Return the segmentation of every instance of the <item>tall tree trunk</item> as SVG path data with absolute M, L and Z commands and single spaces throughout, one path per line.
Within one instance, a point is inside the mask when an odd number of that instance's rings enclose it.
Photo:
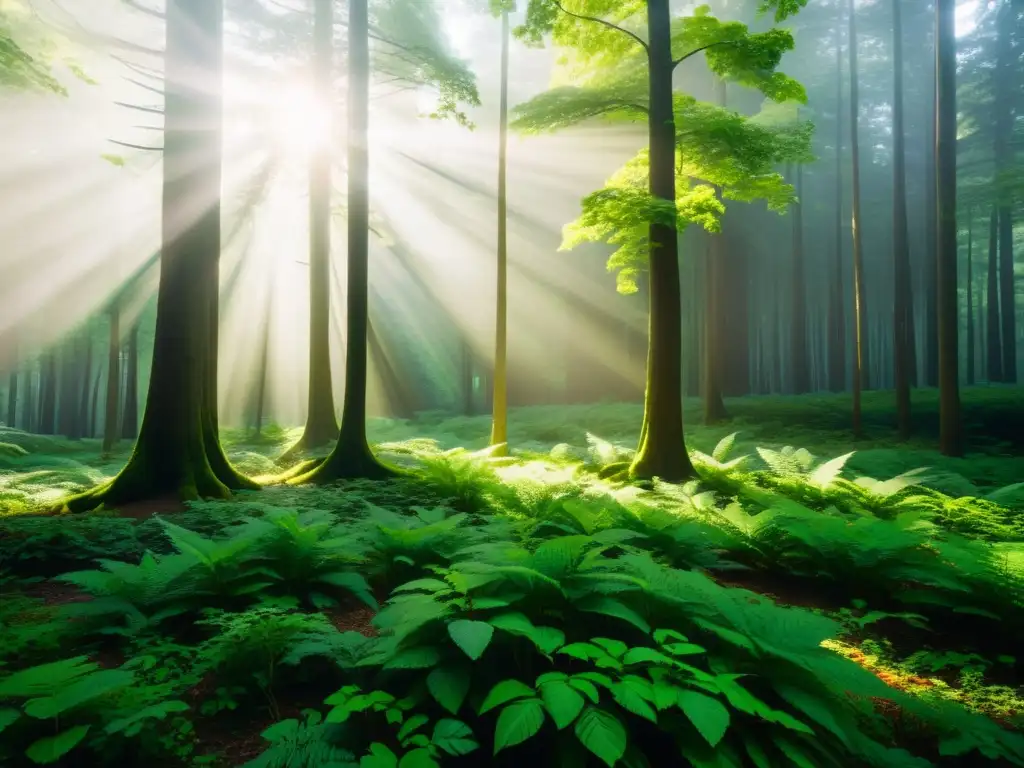
M 325 137 L 309 158 L 309 292 L 310 298 L 309 353 L 309 372 L 306 425 L 300 441 L 287 452 L 286 456 L 329 444 L 338 438 L 339 429 L 334 403 L 330 348 L 331 227 L 332 156 L 330 141 Z M 314 61 L 313 66 L 316 96 L 326 111 L 333 100 L 331 84 L 333 69 L 333 0 L 315 0 L 314 41 Z
M 499 112 L 499 141 L 497 206 L 498 210 L 497 233 L 496 300 L 495 352 L 493 380 L 492 429 L 489 443 L 493 446 L 507 444 L 507 232 L 507 188 L 508 97 L 509 63 L 509 42 L 510 34 L 508 9 L 501 13 L 502 29 Z M 500 453 L 508 453 L 505 447 Z
M 1000 298 L 1003 382 L 1017 384 L 1017 348 L 1015 286 L 1013 210 L 1009 205 L 1003 205 L 999 212 L 999 240 Z
M 650 228 L 649 331 L 644 416 L 639 447 L 631 469 L 631 475 L 643 478 L 659 477 L 667 482 L 678 482 L 697 476 L 686 450 L 683 431 L 681 349 L 681 299 L 676 229 L 674 225 L 652 224 Z M 649 115 L 648 119 L 650 172 L 650 191 L 653 197 L 675 204 L 675 129 L 672 78 L 674 68 L 671 43 L 671 18 L 669 0 L 648 0 Z
M 963 440 L 960 408 L 958 363 L 957 251 L 956 200 L 957 195 L 956 148 L 956 0 L 937 0 L 936 27 L 936 114 L 937 202 L 938 288 L 937 305 L 939 316 L 940 449 L 945 456 L 963 456 Z
M 471 344 L 465 332 L 460 330 L 461 337 L 460 342 L 461 355 L 459 375 L 460 385 L 459 390 L 462 400 L 462 414 L 466 416 L 475 415 L 474 358 Z
M 259 358 L 254 423 L 254 433 L 257 438 L 261 435 L 265 414 L 270 341 L 270 321 L 273 311 L 273 301 L 274 291 L 272 285 L 267 292 L 267 297 L 264 310 L 261 332 L 260 359 Z
M 38 391 L 35 380 L 35 367 L 33 363 L 29 363 L 28 367 L 23 371 L 23 388 L 25 392 L 25 402 L 22 414 L 24 423 L 23 430 L 30 432 L 35 432 L 38 425 L 38 418 L 37 405 Z
M 968 236 L 966 266 L 966 281 L 967 285 L 966 296 L 966 384 L 972 387 L 976 381 L 976 356 L 974 305 L 973 254 L 973 208 L 968 214 Z
M 857 438 L 863 435 L 861 404 L 861 398 L 866 378 L 865 372 L 868 366 L 867 356 L 866 317 L 862 234 L 861 230 L 862 220 L 860 206 L 860 182 L 858 120 L 859 106 L 856 21 L 854 0 L 849 0 L 849 41 L 851 144 L 852 182 L 852 229 L 854 280 L 854 312 L 855 338 L 853 384 L 853 432 Z
M 722 321 L 721 302 L 723 286 L 723 266 L 724 250 L 722 242 L 722 233 L 707 236 L 707 246 L 705 250 L 705 328 L 704 351 L 704 379 L 702 388 L 704 400 L 704 419 L 707 426 L 728 419 L 721 392 L 722 357 L 720 352 L 723 347 L 722 340 Z
M 931 123 L 932 129 L 926 147 L 926 251 L 924 275 L 924 303 L 925 313 L 924 331 L 925 335 L 924 376 L 925 385 L 929 387 L 937 387 L 939 382 L 939 341 L 937 300 L 938 292 L 938 266 L 936 234 L 938 230 L 937 215 L 938 205 L 936 196 L 937 178 L 934 133 L 938 115 L 933 110 Z
M 347 348 L 344 398 L 340 431 L 337 442 L 328 457 L 306 473 L 297 475 L 292 482 L 328 482 L 342 478 L 382 479 L 394 475 L 393 471 L 379 463 L 369 447 L 366 434 L 368 354 L 369 244 L 369 158 L 368 154 L 369 86 L 370 73 L 368 0 L 350 0 L 348 26 L 349 39 L 348 94 L 348 195 Z
M 91 324 L 87 324 L 80 338 L 82 367 L 79 385 L 79 400 L 77 404 L 79 422 L 81 426 L 83 436 L 89 438 L 94 437 L 94 427 L 90 417 L 89 401 L 93 363 L 92 358 L 93 354 L 92 333 Z
M 8 378 L 7 408 L 6 425 L 11 428 L 17 428 L 17 410 L 19 394 L 19 375 L 17 369 L 12 369 Z
M 113 450 L 117 443 L 120 434 L 119 423 L 119 402 L 121 377 L 120 372 L 120 310 L 116 303 L 110 307 L 108 314 L 109 319 L 108 356 L 105 412 L 102 449 L 105 454 Z
M 792 304 L 790 312 L 790 351 L 793 380 L 793 394 L 804 394 L 810 390 L 810 368 L 808 356 L 807 317 L 803 233 L 802 200 L 802 165 L 795 165 L 795 183 L 797 199 L 792 208 Z
M 138 351 L 139 321 L 137 320 L 130 328 L 126 351 L 125 368 L 125 388 L 121 437 L 125 439 L 133 440 L 138 437 Z
M 168 0 L 166 18 L 163 231 L 153 359 L 147 403 L 135 449 L 125 469 L 107 485 L 68 501 L 68 509 L 87 509 L 102 503 L 117 505 L 141 499 L 171 496 L 183 499 L 230 496 L 228 483 L 239 483 L 237 472 L 219 474 L 226 462 L 214 429 L 215 392 L 208 391 L 217 372 L 210 358 L 215 354 L 217 274 L 220 246 L 221 132 L 223 44 L 222 33 L 223 9 L 220 0 Z
M 914 343 L 910 322 L 913 314 L 906 192 L 904 105 L 903 100 L 903 53 L 901 0 L 893 0 L 893 60 L 894 82 L 893 121 L 893 244 L 894 266 L 894 327 L 893 344 L 894 382 L 896 398 L 898 435 L 905 441 L 911 435 L 910 350 Z
M 76 352 L 74 335 L 69 335 L 65 340 L 61 348 L 59 369 L 60 373 L 59 378 L 58 433 L 70 439 L 76 439 L 81 436 L 76 434 L 76 409 L 75 405 L 76 397 Z
M 846 386 L 846 332 L 844 300 L 843 233 L 842 133 L 843 115 L 842 67 L 843 63 L 841 42 L 843 14 L 843 0 L 836 0 L 837 17 L 836 28 L 836 87 L 835 91 L 836 107 L 835 173 L 834 265 L 828 308 L 828 331 L 827 349 L 829 389 L 835 392 L 844 391 Z
M 999 382 L 1003 380 L 1001 331 L 1000 322 L 1000 307 L 998 262 L 999 218 L 998 205 L 993 203 L 990 218 L 989 250 L 987 267 L 986 328 L 986 377 L 989 382 Z
M 727 368 L 726 363 L 733 362 L 724 343 L 726 279 L 727 266 L 725 262 L 727 250 L 724 240 L 725 235 L 724 228 L 718 234 L 708 236 L 708 246 L 706 250 L 705 291 L 706 299 L 704 387 L 704 421 L 709 425 L 728 419 L 722 396 L 723 385 Z M 727 87 L 724 79 L 718 78 L 715 83 L 716 99 L 720 108 L 727 105 Z M 716 194 L 721 200 L 721 190 L 716 188 Z
M 57 365 L 55 352 L 52 348 L 43 355 L 40 368 L 38 433 L 45 435 L 55 435 L 55 430 L 57 383 Z
M 1002 382 L 1017 383 L 1015 283 L 1013 257 L 1013 222 L 1012 193 L 1009 188 L 1013 173 L 1015 157 L 1013 142 L 1014 125 L 1016 120 L 1014 108 L 1019 90 L 1016 75 L 1018 64 L 1013 46 L 1019 2 L 1008 0 L 1002 3 L 997 16 L 998 28 L 996 66 L 993 72 L 995 101 L 994 156 L 997 170 L 994 193 L 998 206 L 999 301 L 1001 340 L 1001 364 Z

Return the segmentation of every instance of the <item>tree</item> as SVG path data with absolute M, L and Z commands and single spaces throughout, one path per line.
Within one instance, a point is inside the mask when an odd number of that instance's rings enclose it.
M 220 0 L 168 0 L 166 17 L 163 210 L 163 234 L 152 369 L 147 403 L 135 449 L 126 466 L 111 482 L 66 502 L 71 511 L 91 508 L 103 503 L 118 505 L 145 498 L 229 497 L 231 489 L 258 487 L 230 468 L 215 432 L 217 300 L 220 246 L 221 126 L 221 75 L 223 63 L 222 8 Z
M 492 429 L 489 443 L 493 446 L 506 446 L 499 451 L 507 452 L 507 401 L 508 393 L 507 370 L 507 162 L 509 58 L 510 30 L 509 13 L 515 10 L 515 3 L 508 0 L 492 0 L 492 11 L 501 16 L 502 32 L 499 110 L 499 139 L 497 209 L 496 319 L 495 332 L 495 355 L 493 375 Z
M 556 42 L 574 49 L 579 87 L 557 88 L 519 107 L 516 125 L 523 130 L 555 130 L 596 117 L 647 122 L 649 146 L 609 181 L 605 189 L 584 198 L 582 216 L 567 237 L 564 248 L 588 240 L 612 242 L 621 246 L 608 265 L 619 272 L 619 286 L 635 293 L 637 276 L 646 272 L 649 297 L 649 325 L 645 404 L 640 444 L 629 472 L 636 477 L 681 481 L 696 475 L 685 448 L 682 418 L 681 313 L 677 231 L 695 220 L 714 231 L 724 207 L 714 192 L 714 185 L 736 187 L 726 194 L 739 199 L 781 195 L 788 207 L 792 189 L 763 167 L 781 156 L 771 131 L 759 128 L 743 133 L 746 121 L 738 114 L 715 108 L 673 91 L 672 73 L 681 62 L 703 51 L 712 73 L 762 90 L 771 100 L 804 99 L 802 87 L 775 70 L 784 52 L 792 47 L 792 35 L 779 29 L 752 35 L 742 23 L 717 21 L 705 6 L 673 22 L 668 0 L 581 0 L 571 3 L 554 0 L 530 0 L 526 25 L 516 33 L 532 43 L 541 43 L 543 33 L 552 32 Z M 796 11 L 803 1 L 762 2 L 763 9 L 774 8 L 778 20 Z M 711 183 L 689 186 L 691 176 Z
M 790 330 L 791 364 L 793 381 L 792 390 L 794 394 L 804 394 L 810 390 L 810 369 L 808 355 L 805 261 L 803 237 L 802 194 L 802 164 L 794 164 L 796 199 L 791 207 L 792 225 L 792 257 L 791 270 L 792 304 Z
M 309 329 L 309 369 L 306 422 L 301 438 L 282 456 L 283 460 L 302 451 L 316 448 L 336 440 L 339 430 L 334 403 L 330 349 L 331 222 L 332 161 L 331 144 L 326 131 L 308 159 L 309 175 L 309 283 L 310 306 Z M 325 113 L 329 114 L 333 99 L 332 87 L 333 65 L 334 0 L 314 0 L 314 33 L 313 76 L 316 97 Z
M 992 76 L 995 80 L 993 88 L 995 98 L 994 145 L 996 196 L 998 202 L 999 300 L 1001 319 L 1002 362 L 1001 366 L 1002 380 L 1009 383 L 1017 383 L 1016 349 L 1017 345 L 1015 295 L 1013 206 L 1008 186 L 1014 172 L 1013 135 L 1017 115 L 1013 106 L 1020 87 L 1015 64 L 1013 35 L 1017 26 L 1016 21 L 1020 8 L 1019 0 L 1003 0 L 998 15 L 997 61 Z
M 911 358 L 910 350 L 914 342 L 911 325 L 913 309 L 911 290 L 910 251 L 907 218 L 903 81 L 903 53 L 901 0 L 893 0 L 893 64 L 894 86 L 893 109 L 893 251 L 894 277 L 894 373 L 898 432 L 901 439 L 909 439 L 911 431 L 911 376 L 910 372 Z
M 963 444 L 959 394 L 958 355 L 956 184 L 957 180 L 956 157 L 957 124 L 956 101 L 956 0 L 936 0 L 936 139 L 937 253 L 940 415 L 940 450 L 946 456 L 963 456 Z
M 836 50 L 835 100 L 836 108 L 836 120 L 835 153 L 834 268 L 828 307 L 828 378 L 830 391 L 840 392 L 845 389 L 846 371 L 846 330 L 844 304 L 843 234 L 842 127 L 843 96 L 842 89 L 842 32 L 843 0 L 836 0 L 835 46 Z
M 350 0 L 348 26 L 348 192 L 347 339 L 345 389 L 340 432 L 336 443 L 326 459 L 299 465 L 291 479 L 292 483 L 329 482 L 343 478 L 383 479 L 393 475 L 394 471 L 377 461 L 369 446 L 366 435 L 366 414 L 368 342 L 369 214 L 369 161 L 368 146 L 370 57 L 369 53 L 370 25 L 367 0 Z
M 853 431 L 855 438 L 863 435 L 861 398 L 866 383 L 867 353 L 866 290 L 863 257 L 863 239 L 861 209 L 859 131 L 859 109 L 856 19 L 854 0 L 848 1 L 850 90 L 850 137 L 852 172 L 852 219 L 854 290 L 854 343 L 852 392 L 853 402 Z
M 120 405 L 120 346 L 121 342 L 120 329 L 120 308 L 115 300 L 108 309 L 109 326 L 108 349 L 107 380 L 102 450 L 105 454 L 111 452 L 115 447 L 120 437 L 119 421 Z

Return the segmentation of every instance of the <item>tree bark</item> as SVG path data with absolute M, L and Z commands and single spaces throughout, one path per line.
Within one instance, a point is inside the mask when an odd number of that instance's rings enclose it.
M 794 394 L 804 394 L 810 390 L 810 369 L 808 355 L 806 291 L 806 281 L 804 259 L 802 202 L 802 165 L 796 163 L 795 170 L 796 201 L 792 207 L 792 299 L 790 333 L 790 351 L 793 380 L 792 390 Z
M 369 167 L 368 144 L 370 63 L 369 58 L 369 25 L 367 0 L 350 0 L 348 27 L 349 38 L 348 149 L 348 187 L 347 348 L 344 398 L 340 432 L 336 444 L 326 459 L 292 479 L 293 483 L 311 482 L 322 483 L 344 478 L 384 479 L 394 475 L 394 471 L 378 462 L 371 450 L 366 438 L 368 350 L 369 242 Z
M 861 406 L 862 390 L 866 382 L 867 356 L 866 350 L 867 336 L 862 234 L 861 230 L 862 220 L 860 206 L 860 183 L 858 121 L 859 105 L 855 0 L 849 0 L 849 37 L 851 154 L 852 172 L 852 226 L 854 281 L 854 314 L 855 336 L 853 382 L 853 431 L 855 437 L 862 437 L 863 431 Z
M 120 358 L 121 346 L 120 323 L 120 308 L 115 301 L 108 310 L 107 376 L 102 447 L 103 453 L 110 453 L 116 446 L 120 436 L 120 391 L 121 381 Z
M 940 449 L 945 456 L 963 456 L 963 439 L 959 392 L 958 351 L 956 183 L 956 29 L 955 18 L 956 0 L 937 0 L 936 27 L 936 114 L 937 201 L 938 289 L 937 303 L 938 313 L 940 412 Z
M 146 498 L 229 497 L 229 486 L 241 478 L 233 470 L 220 474 L 214 463 L 227 465 L 215 431 L 215 392 L 209 392 L 217 371 L 210 358 L 215 354 L 217 274 L 220 246 L 221 133 L 223 44 L 222 34 L 222 3 L 218 0 L 169 0 L 166 17 L 163 233 L 153 359 L 147 403 L 135 449 L 124 470 L 108 484 L 66 502 L 71 511 L 91 508 L 103 503 L 118 505 Z
M 40 371 L 38 433 L 45 435 L 55 435 L 55 426 L 57 386 L 57 370 L 56 353 L 52 349 L 44 353 L 41 362 Z
M 968 214 L 968 235 L 966 265 L 966 303 L 966 382 L 967 386 L 974 386 L 976 379 L 976 371 L 975 358 L 976 350 L 975 337 L 973 264 L 973 208 Z
M 998 30 L 996 67 L 993 72 L 995 101 L 994 156 L 997 170 L 995 182 L 995 196 L 998 206 L 999 299 L 1001 342 L 1001 380 L 1010 384 L 1017 382 L 1015 283 L 1013 256 L 1013 210 L 1011 204 L 1011 192 L 1005 188 L 1014 167 L 1015 155 L 1012 141 L 1015 119 L 1014 106 L 1019 88 L 1015 77 L 1017 62 L 1015 57 L 1013 36 L 1016 25 L 1017 2 L 1003 2 L 997 17 Z
M 683 428 L 681 352 L 681 300 L 677 232 L 674 225 L 652 223 L 650 231 L 649 330 L 644 416 L 639 447 L 630 471 L 633 476 L 643 478 L 658 477 L 667 482 L 679 482 L 693 478 L 697 475 L 686 451 Z M 675 203 L 675 127 L 673 103 L 670 0 L 648 0 L 649 115 L 648 119 L 650 176 L 651 196 Z
M 331 219 L 332 162 L 330 141 L 325 137 L 310 156 L 309 171 L 309 281 L 310 309 L 309 372 L 306 422 L 302 438 L 287 452 L 286 456 L 332 443 L 340 435 L 335 409 L 330 351 Z M 315 0 L 314 41 L 314 59 L 313 68 L 316 94 L 324 109 L 328 109 L 332 101 L 333 0 Z
M 836 106 L 835 169 L 834 272 L 832 279 L 828 311 L 828 375 L 829 389 L 834 392 L 844 391 L 846 387 L 846 334 L 844 294 L 843 241 L 842 127 L 843 123 L 842 56 L 841 42 L 843 14 L 843 0 L 836 0 L 837 17 L 836 28 L 836 88 L 835 92 Z
M 121 433 L 122 438 L 132 440 L 138 438 L 138 349 L 139 321 L 137 320 L 130 329 L 126 350 L 125 368 L 125 384 L 123 414 Z
M 906 190 L 904 107 L 903 96 L 903 53 L 901 0 L 893 0 L 893 60 L 894 82 L 893 121 L 893 234 L 894 278 L 894 321 L 893 354 L 898 434 L 902 440 L 910 439 L 911 431 L 911 401 L 910 350 L 914 342 L 911 323 L 913 312 Z
M 495 354 L 493 376 L 492 428 L 490 439 L 491 446 L 506 446 L 498 451 L 506 455 L 508 438 L 507 425 L 507 263 L 507 163 L 508 117 L 509 43 L 510 34 L 508 10 L 502 10 L 502 34 L 499 111 L 499 138 L 497 208 L 496 320 L 495 331 Z
M 1003 349 L 1001 340 L 999 281 L 998 265 L 999 213 L 998 205 L 993 203 L 990 219 L 990 230 L 987 272 L 986 325 L 986 355 L 987 359 L 986 376 L 989 382 L 1003 382 Z
M 19 394 L 19 375 L 16 369 L 12 369 L 8 378 L 7 408 L 6 425 L 11 428 L 17 428 L 17 410 Z

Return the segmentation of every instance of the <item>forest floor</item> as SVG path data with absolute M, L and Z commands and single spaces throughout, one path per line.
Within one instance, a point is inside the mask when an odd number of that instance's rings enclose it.
M 915 392 L 915 441 L 895 440 L 890 393 L 866 394 L 864 440 L 850 441 L 847 397 L 745 398 L 727 402 L 733 420 L 714 427 L 699 426 L 699 403 L 687 403 L 688 440 L 702 479 L 698 485 L 637 487 L 601 479 L 604 468 L 630 458 L 642 417 L 639 404 L 514 408 L 510 416 L 511 458 L 491 458 L 485 450 L 490 418 L 423 414 L 415 421 L 372 420 L 368 435 L 383 459 L 408 469 L 408 476 L 384 483 L 352 482 L 321 488 L 272 485 L 223 502 L 162 501 L 76 516 L 46 514 L 62 497 L 108 479 L 125 463 L 131 445 L 102 456 L 97 444 L 0 429 L 0 762 L 82 765 L 356 766 L 480 765 L 478 748 L 498 755 L 487 764 L 558 763 L 575 749 L 604 763 L 645 764 L 632 749 L 654 749 L 660 765 L 702 765 L 712 745 L 717 766 L 1024 764 L 1024 659 L 1017 659 L 1024 633 L 1024 389 L 967 389 L 963 400 L 973 453 L 957 460 L 936 453 L 936 393 Z M 260 437 L 228 429 L 222 437 L 231 461 L 251 476 L 270 478 L 282 470 L 274 461 L 299 433 L 271 426 Z M 657 660 L 679 655 L 693 677 L 676 710 L 659 697 L 666 680 Z M 505 675 L 545 672 L 534 686 L 510 694 Z M 727 702 L 696 711 L 684 703 L 710 691 Z M 665 732 L 678 741 L 676 763 L 660 757 Z M 750 676 L 749 690 L 724 679 L 726 671 Z M 681 642 L 655 631 L 651 627 L 686 633 Z M 466 666 L 487 651 L 488 669 Z M 851 699 L 869 702 L 847 719 Z

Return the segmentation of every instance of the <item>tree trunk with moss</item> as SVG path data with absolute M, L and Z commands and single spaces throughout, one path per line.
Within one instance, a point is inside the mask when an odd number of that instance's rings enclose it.
M 339 427 L 335 411 L 330 350 L 331 234 L 330 230 L 332 177 L 330 143 L 326 135 L 309 158 L 309 292 L 310 297 L 309 340 L 309 370 L 306 423 L 300 440 L 281 457 L 286 460 L 301 452 L 330 444 L 338 438 Z M 333 11 L 332 0 L 316 0 L 314 23 L 314 56 L 313 67 L 316 96 L 325 110 L 329 108 L 332 98 Z
M 349 0 L 348 185 L 347 345 L 345 388 L 340 433 L 331 454 L 308 472 L 297 474 L 290 483 L 312 482 L 321 483 L 348 478 L 384 479 L 396 473 L 376 460 L 366 438 L 368 347 L 369 164 L 368 159 L 369 85 L 370 72 L 369 53 L 369 25 L 367 0 Z
M 499 452 L 507 454 L 507 401 L 508 397 L 507 374 L 507 189 L 508 97 L 509 63 L 509 14 L 507 10 L 502 12 L 501 78 L 499 108 L 499 146 L 497 204 L 498 210 L 497 235 L 496 303 L 495 355 L 493 377 L 492 428 L 489 442 L 493 446 L 506 446 Z
M 693 478 L 697 475 L 686 451 L 683 428 L 681 350 L 681 301 L 676 227 L 672 224 L 653 223 L 650 229 L 649 330 L 644 416 L 639 447 L 629 473 L 638 478 L 660 478 L 665 481 L 678 482 Z M 655 197 L 675 203 L 675 130 L 672 76 L 674 67 L 671 46 L 671 20 L 669 0 L 648 0 L 649 122 L 650 193 Z
M 124 470 L 108 484 L 66 502 L 71 511 L 157 498 L 195 499 L 200 497 L 229 498 L 231 486 L 256 487 L 228 467 L 215 432 L 215 368 L 210 359 L 215 352 L 217 275 L 220 246 L 221 137 L 222 5 L 218 0 L 169 0 L 166 17 L 163 235 L 152 368 L 147 403 L 135 449 Z
M 723 343 L 725 323 L 724 301 L 727 286 L 726 277 L 726 258 L 727 248 L 724 238 L 724 221 L 723 231 L 710 236 L 706 253 L 705 288 L 706 301 L 705 308 L 704 381 L 704 424 L 711 425 L 729 419 L 722 396 L 726 360 L 730 358 Z M 727 103 L 727 87 L 724 79 L 716 78 L 715 85 L 717 104 L 724 108 Z M 716 188 L 716 194 L 721 200 L 721 190 Z

